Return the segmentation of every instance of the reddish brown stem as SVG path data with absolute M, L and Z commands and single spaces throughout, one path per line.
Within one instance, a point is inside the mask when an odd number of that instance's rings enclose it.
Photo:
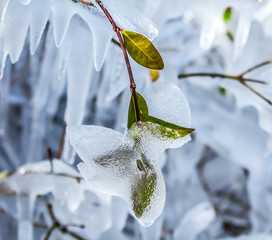
M 65 138 L 67 124 L 64 122 L 62 133 L 59 145 L 58 154 L 57 152 L 57 157 L 55 158 L 60 159 L 61 159 L 64 146 Z
M 130 63 L 126 49 L 124 43 L 123 39 L 120 32 L 122 31 L 117 25 L 112 17 L 108 11 L 103 5 L 100 0 L 95 0 L 96 2 L 100 7 L 108 19 L 117 35 L 118 39 L 119 39 L 120 45 L 122 49 L 125 60 L 128 73 L 130 81 L 130 90 L 131 90 L 135 105 L 136 112 L 136 116 L 137 122 L 138 124 L 140 121 L 140 114 L 137 97 L 136 90 L 136 86 L 132 72 Z M 86 1 L 81 0 L 81 3 L 86 4 Z

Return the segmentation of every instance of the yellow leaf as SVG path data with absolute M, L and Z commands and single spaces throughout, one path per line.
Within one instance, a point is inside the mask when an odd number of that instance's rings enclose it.
M 125 46 L 128 52 L 133 59 L 139 64 L 145 67 L 152 69 L 160 70 L 164 68 L 164 64 L 162 59 L 159 53 L 150 40 L 148 39 L 144 36 L 140 34 L 134 32 L 122 30 L 122 34 L 124 41 Z

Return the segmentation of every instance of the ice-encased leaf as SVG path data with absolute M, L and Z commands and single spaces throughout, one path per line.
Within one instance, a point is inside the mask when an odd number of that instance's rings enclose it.
M 134 98 L 132 95 L 130 102 L 128 113 L 128 119 L 127 128 L 130 129 L 133 124 L 133 123 L 137 122 L 136 111 Z M 143 114 L 148 115 L 148 107 L 144 98 L 137 92 L 136 91 L 137 100 L 140 113 Z
M 167 128 L 162 128 L 160 132 L 165 132 L 171 133 L 170 127 L 167 127 L 168 124 L 174 124 L 173 128 L 180 128 L 181 131 L 186 130 L 182 135 L 178 134 L 175 136 L 179 136 L 182 138 L 177 138 L 176 140 L 168 138 L 162 134 L 160 141 L 164 145 L 161 145 L 162 149 L 171 148 L 175 148 L 180 147 L 187 142 L 191 140 L 190 135 L 186 135 L 194 130 L 190 128 L 191 122 L 191 115 L 189 105 L 186 97 L 179 87 L 177 87 L 174 83 L 163 80 L 159 80 L 151 84 L 151 86 L 143 93 L 143 97 L 144 97 L 148 106 L 149 114 L 151 116 L 150 121 L 153 116 L 153 123 L 150 127 L 158 130 L 158 126 L 156 122 L 162 120 L 164 120 L 160 122 Z
M 164 137 L 168 138 L 177 139 L 182 138 L 186 136 L 194 131 L 194 130 L 195 129 L 182 127 L 162 120 L 148 115 L 141 115 L 141 120 L 144 122 L 148 129 L 154 136 L 164 138 Z
M 67 126 L 67 132 L 69 140 L 76 150 L 78 154 L 87 164 L 92 164 L 93 159 L 97 159 L 102 155 L 106 156 L 111 154 L 117 150 L 126 149 L 133 149 L 131 144 L 122 133 L 113 130 L 108 128 L 96 126 L 79 125 L 81 126 Z M 97 163 L 100 165 L 99 160 L 97 160 Z M 100 160 L 103 162 L 103 159 Z
M 132 31 L 137 32 L 146 36 L 150 39 L 153 40 L 158 34 L 158 30 L 153 22 L 142 14 L 134 5 L 130 3 L 126 0 L 103 0 L 102 2 L 118 25 L 123 29 Z
M 230 7 L 226 8 L 226 9 L 223 15 L 223 19 L 225 23 L 228 23 L 230 20 L 232 16 L 232 9 L 233 8 Z
M 142 95 L 146 101 L 148 106 L 149 114 L 150 115 L 163 120 L 177 125 L 182 126 L 189 128 L 191 124 L 191 114 L 190 109 L 187 98 L 180 88 L 172 82 L 163 81 L 159 80 L 151 84 L 150 87 L 144 91 Z
M 157 138 L 162 140 L 165 139 L 169 140 L 170 139 L 177 139 L 182 138 L 191 133 L 195 130 L 194 129 L 182 127 L 172 123 L 164 121 L 155 117 L 148 115 L 148 107 L 146 102 L 144 98 L 137 92 L 136 93 L 138 104 L 140 120 L 142 123 L 153 136 Z M 130 129 L 133 125 L 133 124 L 137 122 L 136 114 L 136 110 L 134 98 L 132 95 L 130 102 L 128 114 L 128 129 Z M 139 130 L 140 132 L 140 127 Z
M 150 226 L 161 213 L 165 202 L 165 188 L 162 174 L 158 165 L 154 164 L 159 162 L 158 159 L 151 159 L 149 154 L 143 151 L 145 141 L 134 142 L 134 139 L 126 136 L 114 130 L 102 127 L 94 126 L 68 126 L 67 133 L 69 139 L 73 147 L 84 162 L 78 165 L 80 172 L 94 190 L 109 194 L 123 198 L 128 204 L 131 212 L 143 226 Z M 143 133 L 148 135 L 148 132 Z

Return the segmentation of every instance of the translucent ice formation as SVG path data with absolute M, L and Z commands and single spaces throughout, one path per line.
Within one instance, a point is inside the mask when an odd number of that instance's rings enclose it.
M 30 27 L 30 46 L 31 52 L 33 55 L 39 43 L 47 22 L 50 21 L 53 25 L 55 41 L 57 48 L 61 46 L 68 31 L 71 20 L 74 15 L 79 15 L 88 25 L 93 37 L 93 42 L 95 65 L 96 69 L 100 70 L 104 60 L 113 33 L 110 24 L 98 6 L 94 7 L 85 6 L 81 3 L 77 3 L 71 0 L 23 0 L 21 1 L 17 0 L 9 1 L 5 0 L 0 2 L 0 64 L 1 68 L 0 77 L 2 77 L 6 58 L 9 55 L 13 63 L 18 61 L 20 55 L 24 44 L 28 29 Z M 126 1 L 119 0 L 111 1 L 104 0 L 103 3 L 108 9 L 116 21 L 123 28 L 144 34 L 151 39 L 157 36 L 158 30 L 152 21 L 147 18 L 135 7 Z M 80 23 L 77 28 L 81 28 Z
M 67 131 L 68 137 L 72 145 L 84 163 L 79 163 L 78 168 L 83 176 L 93 189 L 105 193 L 123 198 L 128 204 L 131 212 L 143 226 L 150 226 L 158 217 L 162 212 L 165 200 L 165 187 L 163 177 L 160 168 L 160 155 L 165 149 L 173 147 L 179 147 L 191 139 L 189 136 L 173 140 L 165 135 L 162 136 L 158 129 L 159 125 L 149 122 L 143 122 L 140 127 L 135 123 L 126 131 L 125 135 L 111 129 L 97 126 L 89 126 L 85 125 L 75 126 L 68 126 Z M 152 97 L 148 102 L 153 116 L 160 117 L 165 120 L 178 124 L 183 123 L 190 126 L 190 114 L 186 97 L 182 93 L 180 89 L 173 84 L 165 85 L 161 83 L 152 89 L 150 89 Z M 170 102 L 171 93 L 176 94 L 177 92 L 181 95 L 174 101 Z M 160 98 L 164 99 L 163 105 L 168 107 L 161 108 Z M 174 114 L 170 114 L 174 108 Z
M 15 199 L 16 206 L 13 205 L 11 199 L 8 199 L 6 203 L 1 201 L 0 204 L 1 209 L 7 212 L 18 220 L 17 240 L 30 240 L 34 239 L 33 223 L 34 221 L 34 211 L 42 211 L 42 208 L 35 207 L 35 202 L 37 197 L 45 194 L 52 193 L 54 197 L 52 201 L 54 212 L 60 222 L 68 225 L 72 223 L 84 224 L 85 228 L 81 230 L 81 234 L 85 234 L 93 239 L 98 239 L 102 233 L 110 228 L 113 223 L 110 212 L 111 208 L 111 198 L 102 194 L 91 192 L 85 181 L 81 181 L 81 177 L 79 173 L 69 166 L 59 160 L 53 160 L 52 166 L 48 160 L 32 164 L 28 164 L 21 167 L 14 173 L 10 176 L 0 180 L 0 196 L 6 195 L 10 197 L 16 194 Z M 47 215 L 47 211 L 45 211 L 46 224 L 50 225 L 52 221 Z M 123 218 L 126 218 L 126 210 L 123 214 Z

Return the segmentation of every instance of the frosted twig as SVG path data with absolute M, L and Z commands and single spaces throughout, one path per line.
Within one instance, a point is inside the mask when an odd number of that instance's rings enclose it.
M 55 215 L 53 210 L 53 206 L 49 203 L 47 205 L 48 212 L 51 218 L 52 222 L 53 222 L 51 227 L 48 230 L 44 239 L 45 240 L 49 240 L 50 237 L 53 231 L 56 229 L 63 233 L 63 234 L 67 234 L 74 238 L 78 240 L 86 240 L 80 236 L 76 233 L 68 229 L 69 226 L 76 226 L 80 228 L 84 228 L 84 225 L 75 225 L 77 224 L 69 225 L 62 225 L 58 220 Z
M 253 71 L 264 66 L 272 63 L 272 59 L 265 61 L 250 68 L 241 74 L 239 76 L 241 77 L 252 71 Z
M 265 101 L 269 104 L 272 105 L 272 101 L 271 101 L 264 96 L 253 88 L 246 83 L 245 82 L 241 82 L 241 84 L 242 84 L 251 91 Z
M 221 74 L 215 73 L 205 73 L 201 72 L 197 73 L 179 74 L 178 77 L 179 78 L 200 77 L 222 78 L 227 79 L 234 80 L 238 81 L 252 92 L 265 101 L 269 104 L 272 105 L 272 101 L 268 99 L 260 93 L 246 83 L 246 82 L 250 82 L 262 84 L 266 84 L 266 82 L 261 80 L 257 80 L 243 77 L 248 73 L 251 72 L 259 68 L 272 63 L 272 60 L 268 60 L 268 61 L 263 62 L 252 67 L 240 74 L 236 76 L 232 75 Z
M 213 206 L 216 213 L 218 214 L 219 208 L 218 206 L 213 199 L 212 192 L 212 191 L 204 176 L 204 171 L 206 163 L 210 161 L 214 156 L 214 154 L 209 147 L 205 147 L 203 151 L 202 156 L 197 165 L 197 172 L 199 181 L 203 188 L 206 193 L 209 200 Z
M 62 131 L 62 133 L 59 145 L 58 153 L 56 158 L 59 159 L 61 159 L 64 146 L 65 139 L 66 129 L 67 125 L 65 121 L 64 123 Z
M 239 81 L 252 82 L 262 84 L 266 84 L 266 82 L 265 81 L 252 79 L 240 77 L 240 75 L 238 76 L 222 74 L 214 73 L 208 73 L 198 72 L 200 73 L 196 73 L 180 74 L 179 73 L 178 78 L 182 78 L 197 77 L 205 77 L 218 78 L 222 78 L 226 79 L 235 80 L 241 82 Z
M 53 165 L 53 159 L 52 152 L 51 148 L 47 148 L 48 156 L 48 158 L 50 162 L 50 172 L 53 173 L 54 172 Z

